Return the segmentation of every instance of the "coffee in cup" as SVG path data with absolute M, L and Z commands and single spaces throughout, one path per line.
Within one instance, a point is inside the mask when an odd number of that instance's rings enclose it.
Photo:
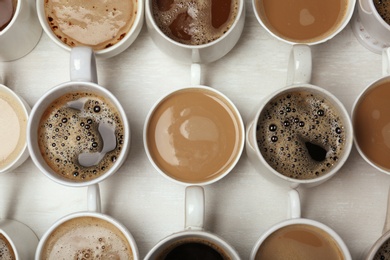
M 154 19 L 157 25 L 165 35 L 177 42 L 189 45 L 199 45 L 211 42 L 219 38 L 227 32 L 234 22 L 238 12 L 239 0 L 216 0 L 196 1 L 186 0 L 182 1 L 176 0 L 168 1 L 152 0 L 152 10 Z
M 11 21 L 15 13 L 15 12 L 17 5 L 17 0 L 6 0 L 0 2 L 0 31 L 2 31 Z
M 243 145 L 243 124 L 238 112 L 230 101 L 218 92 L 207 87 L 191 87 L 175 91 L 160 100 L 150 112 L 145 128 L 144 137 L 146 141 L 145 147 L 151 162 L 167 176 L 176 181 L 187 183 L 203 183 L 222 178 L 235 164 L 240 156 Z
M 0 259 L 9 260 L 16 259 L 14 250 L 13 249 L 11 244 L 8 240 L 4 235 L 0 233 Z
M 343 118 L 334 103 L 315 89 L 297 87 L 279 93 L 270 99 L 262 110 L 257 121 L 256 131 L 258 148 L 267 163 L 277 172 L 289 178 L 302 180 L 320 177 L 332 170 L 344 153 L 346 140 L 346 136 Z
M 390 3 L 387 1 L 377 0 L 373 0 L 374 5 L 376 10 L 378 13 L 386 23 L 390 25 Z
M 133 26 L 137 13 L 137 9 L 138 1 L 134 0 L 87 1 L 80 1 L 74 0 L 68 1 L 56 1 L 48 0 L 44 2 L 44 6 L 47 22 L 54 33 L 61 41 L 71 47 L 80 46 L 87 46 L 92 48 L 96 51 L 111 47 L 123 39 Z

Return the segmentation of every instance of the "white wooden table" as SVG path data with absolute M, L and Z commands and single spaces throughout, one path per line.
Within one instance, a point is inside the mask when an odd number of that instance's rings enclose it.
M 127 226 L 137 241 L 141 258 L 161 239 L 184 227 L 184 187 L 169 181 L 158 174 L 147 159 L 142 138 L 143 127 L 147 113 L 156 100 L 169 91 L 190 84 L 190 66 L 179 63 L 166 56 L 154 45 L 145 27 L 132 46 L 119 56 L 105 60 L 98 60 L 99 83 L 112 91 L 118 98 L 127 113 L 132 133 L 131 151 L 126 162 L 117 173 L 100 184 L 103 212 L 114 217 Z M 332 227 L 345 241 L 354 259 L 359 259 L 364 251 L 381 235 L 385 217 L 390 177 L 368 165 L 354 148 L 347 162 L 334 178 L 322 185 L 312 189 L 300 190 L 304 217 L 314 219 Z M 243 259 L 247 259 L 255 242 L 263 231 L 286 217 L 287 189 L 269 183 L 253 168 L 244 152 L 237 166 L 227 177 L 216 183 L 205 187 L 206 197 L 206 229 L 221 236 L 236 248 Z M 246 123 L 249 115 L 263 97 L 285 84 L 287 63 L 291 46 L 274 39 L 259 24 L 255 18 L 250 1 L 246 0 L 247 16 L 243 36 L 233 50 L 219 61 L 205 65 L 205 84 L 224 92 L 237 106 Z M 0 175 L 0 218 L 16 219 L 30 226 L 39 238 L 58 219 L 69 213 L 86 210 L 86 188 L 71 188 L 62 186 L 46 178 L 35 166 L 29 158 L 23 165 L 13 172 Z M 340 34 L 326 43 L 312 47 L 313 59 L 313 72 L 312 83 L 323 87 L 336 95 L 350 112 L 357 95 L 370 83 L 381 76 L 381 56 L 367 50 L 359 44 L 348 25 Z M 22 96 L 32 106 L 44 92 L 53 86 L 69 80 L 69 53 L 56 46 L 44 33 L 36 48 L 24 58 L 11 62 L 0 62 L 0 74 L 6 85 Z

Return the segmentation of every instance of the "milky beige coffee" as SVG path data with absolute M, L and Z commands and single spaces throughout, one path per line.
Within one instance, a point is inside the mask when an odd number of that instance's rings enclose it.
M 14 260 L 16 259 L 14 251 L 10 243 L 6 237 L 2 234 L 0 232 L 0 259 L 3 260 Z
M 87 46 L 91 47 L 95 50 L 101 50 L 109 47 L 119 42 L 128 33 L 134 22 L 137 12 L 138 0 L 97 0 L 91 1 L 69 0 L 47 0 L 44 7 L 47 21 L 54 34 L 63 42 L 71 47 L 80 46 Z
M 116 259 L 124 259 L 129 260 L 133 259 L 132 249 L 125 235 L 113 224 L 105 220 L 94 217 L 77 217 L 63 223 L 54 230 L 48 237 L 41 252 L 41 260 L 50 259 Z
M 242 135 L 239 116 L 222 96 L 210 90 L 198 88 L 189 88 L 177 91 L 164 98 L 152 112 L 146 129 L 147 141 L 147 146 L 152 159 L 162 172 L 174 179 L 189 183 L 198 183 L 212 180 L 226 173 L 227 169 L 235 162 L 241 151 Z

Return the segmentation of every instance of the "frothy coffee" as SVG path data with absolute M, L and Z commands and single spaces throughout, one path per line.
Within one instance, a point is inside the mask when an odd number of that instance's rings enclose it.
M 376 253 L 373 259 L 374 260 L 379 260 L 390 259 L 390 238 L 383 243 Z
M 96 259 L 126 259 L 130 260 L 133 259 L 132 249 L 125 235 L 115 226 L 109 222 L 95 217 L 79 217 L 70 220 L 63 223 L 53 231 L 46 240 L 42 250 L 40 259 Z
M 343 255 L 336 241 L 326 232 L 316 227 L 303 224 L 294 224 L 279 229 L 267 237 L 260 247 L 256 255 L 255 260 L 283 260 L 288 259 L 311 260 L 315 259 L 318 260 L 340 260 L 344 259 Z
M 112 103 L 105 98 L 94 93 L 86 92 L 72 92 L 64 95 L 52 102 L 43 114 L 40 121 L 38 132 L 39 147 L 42 155 L 48 165 L 59 175 L 67 179 L 77 181 L 86 181 L 94 179 L 100 176 L 106 172 L 116 163 L 116 159 L 120 156 L 124 141 L 124 127 L 122 119 L 118 111 Z M 97 153 L 101 151 L 104 145 L 101 134 L 99 131 L 99 124 L 104 123 L 112 126 L 115 130 L 115 135 L 116 145 L 113 150 L 107 152 L 98 164 L 88 167 L 82 166 L 78 160 L 78 156 L 82 153 Z
M 390 1 L 386 0 L 373 0 L 374 5 L 377 11 L 382 18 L 386 23 L 390 25 Z
M 7 239 L 3 234 L 0 234 L 0 259 L 3 260 L 14 260 L 16 259 L 15 254 L 10 243 Z
M 226 33 L 235 21 L 238 11 L 238 0 L 206 0 L 202 1 L 182 0 L 152 0 L 152 10 L 155 22 L 163 33 L 174 40 L 183 44 L 194 45 L 206 44 L 219 38 Z
M 333 104 L 323 97 L 313 92 L 299 90 L 280 94 L 273 98 L 264 108 L 258 120 L 257 131 L 257 140 L 259 149 L 262 155 L 269 165 L 281 174 L 294 179 L 311 179 L 328 174 L 338 162 L 343 153 L 346 136 L 343 121 L 338 111 Z
M 101 50 L 109 47 L 117 43 L 124 38 L 131 28 L 137 14 L 137 5 L 138 1 L 134 0 L 98 0 L 90 1 L 68 0 L 46 0 L 45 3 L 45 12 L 48 24 L 56 36 L 63 42 L 71 47 L 80 46 L 87 46 L 91 47 L 95 50 Z

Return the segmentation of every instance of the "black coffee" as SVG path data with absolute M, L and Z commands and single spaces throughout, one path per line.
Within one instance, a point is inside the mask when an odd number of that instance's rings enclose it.
M 298 179 L 311 179 L 328 173 L 338 161 L 344 149 L 345 138 L 344 127 L 338 111 L 330 102 L 319 95 L 308 91 L 294 91 L 277 96 L 266 105 L 258 120 L 257 131 L 257 138 L 258 146 L 264 158 L 270 166 L 280 173 L 288 177 Z
M 228 259 L 228 257 L 226 256 L 211 245 L 195 241 L 193 242 L 185 242 L 173 247 L 157 259 L 166 260 L 184 260 L 182 259 L 189 260 L 219 260 Z
M 390 258 L 390 239 L 387 240 L 387 241 L 383 243 L 381 247 L 379 248 L 374 257 L 374 260 L 389 260 Z
M 388 0 L 373 0 L 374 4 L 375 7 L 377 11 L 382 18 L 386 23 L 390 25 L 390 1 Z

